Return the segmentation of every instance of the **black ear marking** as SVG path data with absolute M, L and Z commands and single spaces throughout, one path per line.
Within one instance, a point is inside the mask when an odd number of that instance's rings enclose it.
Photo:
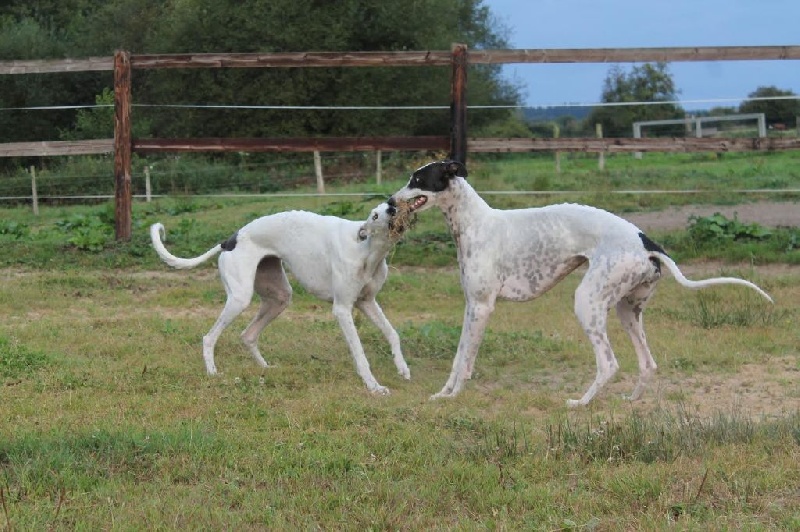
M 465 165 L 458 161 L 453 160 L 445 161 L 446 165 L 446 173 L 452 177 L 467 177 L 468 173 Z

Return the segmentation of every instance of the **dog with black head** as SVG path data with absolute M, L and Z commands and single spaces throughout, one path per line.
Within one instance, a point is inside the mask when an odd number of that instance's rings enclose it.
M 616 373 L 619 366 L 607 336 L 607 315 L 613 307 L 633 344 L 639 363 L 639 378 L 629 398 L 638 400 L 657 367 L 646 341 L 642 318 L 643 312 L 665 268 L 684 288 L 697 289 L 719 284 L 736 284 L 749 287 L 771 302 L 770 296 L 753 283 L 739 278 L 720 277 L 697 281 L 688 280 L 662 248 L 631 223 L 605 210 L 578 204 L 560 204 L 537 208 L 502 210 L 490 207 L 466 180 L 468 168 L 457 160 L 431 162 L 413 172 L 407 184 L 390 198 L 389 205 L 405 204 L 414 214 L 436 206 L 442 211 L 456 244 L 461 283 L 466 302 L 462 330 L 450 375 L 444 387 L 431 398 L 452 397 L 459 393 L 470 378 L 488 321 L 498 298 L 521 302 L 539 297 L 580 266 L 588 263 L 588 268 L 575 294 L 574 311 L 594 350 L 597 372 L 593 382 L 581 398 L 567 401 L 569 406 L 586 405 Z

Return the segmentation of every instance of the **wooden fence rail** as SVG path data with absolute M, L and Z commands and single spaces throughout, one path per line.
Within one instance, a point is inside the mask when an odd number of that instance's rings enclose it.
M 434 150 L 449 148 L 451 157 L 464 161 L 468 151 L 487 152 L 584 151 L 604 153 L 659 151 L 726 151 L 800 149 L 797 139 L 700 139 L 694 138 L 654 139 L 565 138 L 547 139 L 467 139 L 466 81 L 468 64 L 545 63 L 599 63 L 770 60 L 800 60 L 800 46 L 628 48 L 624 49 L 565 49 L 469 50 L 463 44 L 454 44 L 450 51 L 359 52 L 311 52 L 132 55 L 122 50 L 113 57 L 94 57 L 75 59 L 0 61 L 0 74 L 29 74 L 90 71 L 114 71 L 115 138 L 70 142 L 31 142 L 0 144 L 0 156 L 41 156 L 108 153 L 113 151 L 115 159 L 115 190 L 116 234 L 117 240 L 128 240 L 131 234 L 130 160 L 132 152 L 149 153 L 172 151 L 291 151 Z M 451 116 L 449 137 L 421 137 L 268 139 L 131 139 L 131 71 L 135 69 L 190 68 L 303 68 L 326 67 L 442 67 L 451 66 Z
M 452 55 L 450 51 L 401 51 L 397 52 L 303 52 L 247 53 L 161 54 L 156 55 L 138 54 L 131 55 L 132 68 L 255 68 L 294 67 L 299 68 L 322 67 L 391 67 L 450 66 Z M 614 49 L 563 49 L 473 50 L 467 52 L 467 63 L 474 64 L 545 63 L 617 63 L 657 61 L 670 62 L 701 61 L 780 60 L 800 60 L 800 46 L 719 46 L 715 47 L 649 47 Z M 113 57 L 90 57 L 81 59 L 24 60 L 0 61 L 0 74 L 22 74 L 113 70 Z
M 181 139 L 133 139 L 133 151 L 137 153 L 192 152 L 340 152 L 363 151 L 404 151 L 449 150 L 450 138 L 445 136 L 420 136 L 418 137 L 330 137 L 274 138 L 203 138 Z
M 728 152 L 794 150 L 800 149 L 800 138 L 707 138 L 685 137 L 660 138 L 567 138 L 484 138 L 468 139 L 467 146 L 469 152 L 497 153 L 528 152 L 548 152 L 552 151 L 565 152 L 621 153 L 650 152 L 714 152 L 721 153 Z
M 650 138 L 475 138 L 466 138 L 467 151 L 473 153 L 568 152 L 613 153 L 656 152 L 719 152 L 800 150 L 800 138 L 698 138 L 692 137 Z M 450 147 L 450 138 L 445 136 L 417 137 L 354 137 L 320 138 L 251 138 L 133 139 L 132 151 L 140 154 L 210 152 L 313 152 L 402 151 L 447 151 Z M 13 143 L 0 144 L 0 157 L 19 157 L 97 154 L 109 154 L 114 152 L 114 139 Z
M 24 157 L 47 156 L 84 155 L 113 153 L 114 147 L 114 139 L 95 139 L 93 140 L 69 141 L 43 141 L 8 143 L 0 144 L 0 157 Z

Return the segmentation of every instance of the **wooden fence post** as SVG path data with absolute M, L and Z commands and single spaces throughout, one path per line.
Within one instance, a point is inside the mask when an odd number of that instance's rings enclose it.
M 319 151 L 314 151 L 314 162 L 315 172 L 317 184 L 317 192 L 320 194 L 324 194 L 325 192 L 324 180 L 322 172 L 321 157 Z
M 604 170 L 605 165 L 605 161 L 604 152 L 599 152 L 598 165 L 599 170 Z M 596 138 L 603 138 L 603 132 L 601 123 L 597 123 L 595 128 L 596 130 Z
M 555 165 L 557 173 L 561 173 L 561 166 L 560 162 L 561 162 L 560 152 L 556 150 L 555 155 Z M 557 124 L 553 124 L 553 138 L 560 138 L 560 129 Z
M 376 184 L 379 185 L 382 183 L 382 151 L 377 149 L 376 156 Z
M 131 104 L 131 65 L 129 52 L 118 50 L 114 56 L 114 164 L 115 186 L 115 234 L 117 240 L 130 240 L 131 236 L 132 218 L 131 172 L 131 157 L 132 149 L 130 116 Z
M 449 158 L 466 164 L 467 150 L 467 120 L 466 116 L 467 110 L 466 94 L 467 74 L 467 46 L 463 44 L 453 44 L 451 48 L 452 60 L 451 95 L 451 146 Z
M 641 129 L 641 123 L 637 122 L 634 122 L 633 127 L 633 137 L 639 139 L 637 138 L 642 138 Z M 638 151 L 634 153 L 634 157 L 637 159 L 642 159 L 642 152 Z
M 38 195 L 36 183 L 36 175 L 35 166 L 30 167 L 31 180 L 32 200 L 32 204 L 33 213 L 36 217 L 39 215 L 38 200 Z
M 152 198 L 151 189 L 151 182 L 150 169 L 149 165 L 145 165 L 144 169 L 145 179 L 145 194 L 147 203 L 151 202 Z

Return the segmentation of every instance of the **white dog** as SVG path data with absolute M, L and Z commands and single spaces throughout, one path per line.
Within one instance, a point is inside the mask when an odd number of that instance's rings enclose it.
M 696 281 L 687 280 L 670 257 L 634 225 L 606 211 L 584 205 L 564 204 L 537 208 L 502 210 L 491 208 L 466 181 L 467 171 L 463 164 L 451 160 L 427 164 L 414 172 L 407 185 L 391 197 L 388 204 L 395 205 L 397 201 L 409 202 L 412 211 L 421 211 L 434 206 L 441 208 L 456 243 L 461 282 L 466 301 L 462 332 L 450 376 L 443 389 L 431 398 L 456 396 L 470 377 L 488 320 L 498 297 L 515 301 L 525 301 L 541 296 L 579 266 L 588 262 L 588 269 L 575 294 L 575 312 L 594 349 L 597 368 L 595 380 L 580 400 L 568 400 L 569 406 L 586 405 L 616 372 L 619 366 L 607 337 L 607 313 L 614 307 L 635 348 L 641 375 L 629 399 L 638 399 L 657 367 L 647 345 L 642 322 L 642 313 L 665 267 L 681 285 L 693 289 L 719 284 L 738 284 L 750 287 L 770 301 L 770 297 L 756 285 L 741 279 L 725 277 Z
M 279 315 L 291 302 L 292 290 L 282 264 L 286 264 L 300 283 L 311 293 L 324 300 L 333 302 L 333 312 L 344 334 L 358 373 L 370 391 L 379 394 L 388 394 L 389 390 L 378 383 L 372 373 L 353 320 L 353 306 L 359 308 L 378 327 L 389 342 L 397 370 L 402 377 L 409 380 L 410 372 L 402 353 L 398 334 L 386 318 L 375 297 L 385 282 L 388 272 L 385 257 L 400 237 L 399 231 L 391 231 L 396 209 L 384 202 L 372 211 L 364 223 L 302 211 L 290 211 L 262 217 L 247 224 L 227 240 L 215 246 L 202 255 L 189 259 L 175 257 L 166 250 L 161 240 L 165 227 L 158 222 L 150 227 L 152 243 L 160 258 L 170 266 L 181 269 L 193 268 L 219 253 L 219 272 L 227 294 L 227 301 L 218 319 L 203 340 L 203 355 L 208 375 L 216 374 L 214 347 L 222 331 L 250 304 L 254 292 L 260 296 L 261 304 L 256 316 L 240 336 L 258 365 L 268 367 L 258 348 L 258 337 L 264 327 Z

